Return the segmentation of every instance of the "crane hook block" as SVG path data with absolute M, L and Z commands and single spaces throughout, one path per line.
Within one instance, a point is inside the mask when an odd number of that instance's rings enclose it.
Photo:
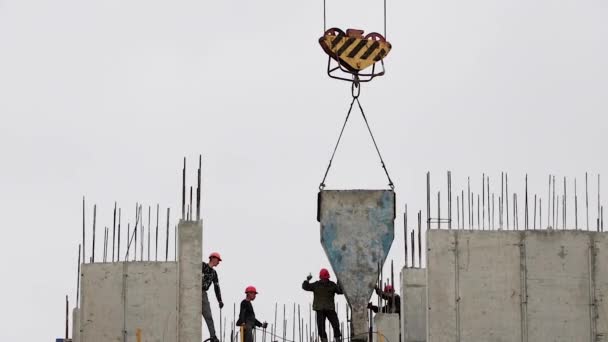
M 384 59 L 391 49 L 391 45 L 381 34 L 374 32 L 363 35 L 364 31 L 356 29 L 347 29 L 346 33 L 337 28 L 331 28 L 325 32 L 323 36 L 319 38 L 319 42 L 325 53 L 335 60 L 346 69 L 355 74 Z

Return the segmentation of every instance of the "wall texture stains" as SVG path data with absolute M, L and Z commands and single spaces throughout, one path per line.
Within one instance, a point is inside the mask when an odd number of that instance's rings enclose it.
M 389 251 L 394 238 L 395 198 L 395 192 L 388 190 L 326 190 L 319 193 L 318 219 L 321 224 L 321 242 L 332 267 L 344 290 L 346 298 L 352 310 L 352 326 L 353 336 L 367 333 L 368 320 L 366 308 L 378 276 L 378 265 L 382 266 Z

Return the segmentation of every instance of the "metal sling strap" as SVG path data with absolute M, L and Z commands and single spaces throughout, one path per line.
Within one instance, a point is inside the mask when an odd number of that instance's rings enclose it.
M 341 130 L 336 144 L 332 154 L 328 165 L 323 178 L 318 188 L 322 191 L 325 187 L 325 181 L 332 164 L 332 162 L 342 137 L 345 128 L 351 113 L 354 103 L 357 102 L 359 108 L 363 118 L 371 137 L 373 143 L 381 162 L 381 165 L 387 177 L 389 184 L 388 184 L 391 189 L 394 190 L 394 185 L 392 181 L 382 157 L 375 139 L 372 132 L 365 114 L 363 109 L 358 98 L 360 94 L 360 86 L 357 82 L 353 82 L 352 91 L 352 100 L 350 104 L 348 112 Z M 355 88 L 359 88 L 357 92 L 355 92 Z

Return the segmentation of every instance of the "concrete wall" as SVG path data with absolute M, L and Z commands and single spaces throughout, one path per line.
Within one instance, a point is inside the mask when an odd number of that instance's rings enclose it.
M 578 231 L 474 231 L 449 231 L 431 230 L 428 235 L 427 277 L 428 281 L 428 341 L 606 341 L 608 304 L 603 300 L 608 294 L 608 277 L 601 269 L 601 262 L 608 257 L 608 241 L 603 234 Z
M 74 313 L 74 323 L 74 336 L 81 342 L 126 342 L 137 341 L 138 334 L 143 342 L 201 342 L 202 326 L 201 316 L 202 308 L 201 288 L 202 276 L 201 270 L 202 250 L 202 222 L 181 221 L 178 228 L 178 249 L 179 253 L 177 262 L 127 262 L 83 264 L 81 268 L 81 296 L 80 311 Z M 75 331 L 79 328 L 80 336 Z
M 118 262 L 116 263 L 105 263 L 83 264 L 82 268 L 80 319 L 80 342 L 117 341 L 136 341 L 136 333 L 139 328 L 145 341 L 177 341 L 177 262 Z
M 183 342 L 197 342 L 202 340 L 202 260 L 202 221 L 181 221 L 178 227 L 178 247 L 179 289 L 179 324 L 178 341 Z
M 373 338 L 374 342 L 400 342 L 400 322 L 398 314 L 384 313 L 377 313 L 374 317 L 374 330 L 376 333 Z
M 80 325 L 79 310 L 78 308 L 74 308 L 72 312 L 72 320 L 73 324 L 72 329 L 72 342 L 80 342 Z
M 401 336 L 403 342 L 422 342 L 426 341 L 427 318 L 426 269 L 414 268 L 408 268 L 404 267 L 401 272 L 400 278 L 401 278 Z

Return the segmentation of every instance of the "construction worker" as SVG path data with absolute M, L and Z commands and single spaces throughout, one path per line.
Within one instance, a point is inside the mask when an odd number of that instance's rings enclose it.
M 216 335 L 210 303 L 208 298 L 207 291 L 213 283 L 216 298 L 219 304 L 219 308 L 222 309 L 224 305 L 221 296 L 217 272 L 213 269 L 222 261 L 220 254 L 216 252 L 214 252 L 209 255 L 209 263 L 202 262 L 202 267 L 202 313 L 208 328 L 210 335 L 210 342 L 218 342 Z
M 327 317 L 333 329 L 335 339 L 339 342 L 341 341 L 341 333 L 339 325 L 339 322 L 335 308 L 334 298 L 335 294 L 343 294 L 341 286 L 329 280 L 330 276 L 329 271 L 324 268 L 320 270 L 319 277 L 320 280 L 312 283 L 309 282 L 313 276 L 309 274 L 306 279 L 302 284 L 302 289 L 306 291 L 310 291 L 314 293 L 313 305 L 313 309 L 316 313 L 316 317 L 318 332 L 322 342 L 327 342 L 327 334 L 325 330 L 325 322 Z
M 395 293 L 393 286 L 389 284 L 385 286 L 383 291 L 380 291 L 380 288 L 376 286 L 375 289 L 376 292 L 382 299 L 388 301 L 380 310 L 380 312 L 385 313 L 396 313 L 400 315 L 400 296 Z M 373 312 L 377 313 L 379 310 L 378 306 L 374 306 L 371 302 L 368 304 L 368 308 L 372 310 Z
M 251 301 L 255 300 L 256 296 L 258 293 L 254 286 L 248 286 L 245 290 L 246 298 L 241 302 L 240 306 L 239 317 L 235 325 L 242 327 L 241 332 L 242 340 L 240 341 L 247 342 L 253 342 L 253 329 L 256 327 L 261 327 L 265 329 L 267 326 L 266 322 L 262 323 L 256 319 L 254 310 Z

